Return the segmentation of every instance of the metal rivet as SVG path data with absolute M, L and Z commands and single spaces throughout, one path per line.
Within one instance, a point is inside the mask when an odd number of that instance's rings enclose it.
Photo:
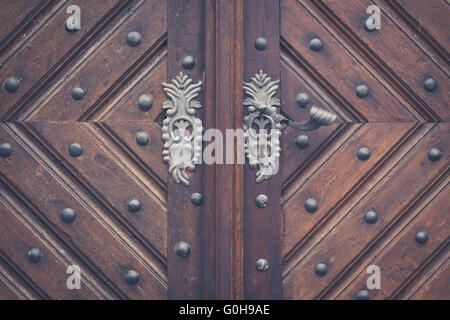
M 70 145 L 68 149 L 69 152 L 72 157 L 76 157 L 80 156 L 83 152 L 83 151 L 82 147 L 78 144 L 76 143 L 74 143 Z
M 204 198 L 202 193 L 200 193 L 196 192 L 191 195 L 190 200 L 194 205 L 202 205 L 204 202 Z
M 366 290 L 362 290 L 360 291 L 359 291 L 356 297 L 357 300 L 369 300 L 369 292 Z
M 141 95 L 138 101 L 139 107 L 142 111 L 149 111 L 153 104 L 153 100 L 150 96 L 146 95 Z
M 318 202 L 314 199 L 311 198 L 306 200 L 304 205 L 307 212 L 312 213 L 314 213 L 318 208 Z
M 416 242 L 420 244 L 425 244 L 428 240 L 428 234 L 427 236 L 426 232 L 422 231 L 420 232 L 418 232 L 415 237 Z
M 1 143 L 0 146 L 0 157 L 5 158 L 9 157 L 13 152 L 13 150 L 12 146 L 8 143 Z
M 429 92 L 433 92 L 437 87 L 437 82 L 436 80 L 432 78 L 429 78 L 424 81 L 424 86 L 425 90 Z
M 19 83 L 18 79 L 15 77 L 8 77 L 5 81 L 4 86 L 5 90 L 11 93 L 15 93 L 18 89 Z
M 359 159 L 364 161 L 370 158 L 371 154 L 370 149 L 366 147 L 361 147 L 357 152 L 357 156 Z
M 77 100 L 81 100 L 84 96 L 85 95 L 85 91 L 83 89 L 79 87 L 76 87 L 72 89 L 72 95 L 73 99 Z
M 356 91 L 355 89 L 356 95 L 360 98 L 364 98 L 368 96 L 370 92 L 370 90 L 368 86 L 364 84 L 357 86 Z
M 307 148 L 309 144 L 309 137 L 306 135 L 300 135 L 296 137 L 294 141 L 298 148 L 303 149 Z
M 186 69 L 192 69 L 195 65 L 195 61 L 193 57 L 193 56 L 188 55 L 190 56 L 185 56 L 182 61 L 182 66 Z
M 76 212 L 71 208 L 64 208 L 60 213 L 60 217 L 62 221 L 66 223 L 70 223 L 74 221 L 76 217 Z
M 311 40 L 309 45 L 310 49 L 314 51 L 318 51 L 322 49 L 322 42 L 319 38 L 315 38 Z
M 429 160 L 433 161 L 437 161 L 441 159 L 443 155 L 442 151 L 438 148 L 433 148 L 429 151 L 428 156 Z
M 372 32 L 376 30 L 376 28 L 375 23 L 374 25 L 375 19 L 370 17 L 365 20 L 364 25 L 365 30 L 369 32 Z
M 262 194 L 261 194 L 257 196 L 255 200 L 256 205 L 260 208 L 263 208 L 267 206 L 268 205 L 269 199 L 266 195 Z
M 256 39 L 254 44 L 256 49 L 261 51 L 266 49 L 267 47 L 267 40 L 265 38 L 261 37 L 260 37 Z
M 139 132 L 136 136 L 136 141 L 138 145 L 144 146 L 148 144 L 149 139 L 149 135 L 147 133 L 143 132 Z
M 140 275 L 137 271 L 133 270 L 130 270 L 126 273 L 125 278 L 126 283 L 131 284 L 129 285 L 134 285 L 138 283 L 140 279 Z
M 182 241 L 178 243 L 176 247 L 176 254 L 182 257 L 188 257 L 191 251 L 191 246 L 186 242 Z
M 130 212 L 138 212 L 142 207 L 141 201 L 140 201 L 137 199 L 133 199 L 129 201 L 127 205 Z
M 41 261 L 42 257 L 42 253 L 40 249 L 38 248 L 33 248 L 29 251 L 28 256 L 29 262 L 36 263 L 40 261 Z
M 126 37 L 127 39 L 127 43 L 129 46 L 136 47 L 140 45 L 142 37 L 141 36 L 138 32 L 132 31 L 134 32 L 129 32 Z
M 304 108 L 308 105 L 309 101 L 309 97 L 308 94 L 304 93 L 299 93 L 301 94 L 297 94 L 296 98 L 296 102 L 297 104 L 300 108 Z
M 256 267 L 258 271 L 263 272 L 267 270 L 269 268 L 269 264 L 267 260 L 265 259 L 260 259 L 256 261 Z
M 326 275 L 328 271 L 328 268 L 326 264 L 324 263 L 318 263 L 315 267 L 315 272 L 318 276 L 322 276 L 321 277 Z
M 369 224 L 373 224 L 377 222 L 377 213 L 375 211 L 371 210 L 367 212 L 366 213 L 364 217 L 365 221 Z

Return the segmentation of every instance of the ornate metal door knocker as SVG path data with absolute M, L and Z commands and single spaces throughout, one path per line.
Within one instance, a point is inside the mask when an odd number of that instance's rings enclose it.
M 195 117 L 197 109 L 202 107 L 200 103 L 195 99 L 201 90 L 202 86 L 202 80 L 194 84 L 192 79 L 181 72 L 170 84 L 162 83 L 163 89 L 170 100 L 163 102 L 163 109 L 166 109 L 166 117 L 163 121 L 162 134 L 162 138 L 164 142 L 163 159 L 169 166 L 168 170 L 173 179 L 177 183 L 181 183 L 186 186 L 189 186 L 189 176 L 186 170 L 194 171 L 196 164 L 201 163 L 202 149 L 202 133 L 203 129 L 201 120 Z
M 280 100 L 275 96 L 279 87 L 279 80 L 273 81 L 261 69 L 258 74 L 251 78 L 249 83 L 244 82 L 243 88 L 246 96 L 243 104 L 248 107 L 248 113 L 244 118 L 245 143 L 244 146 L 245 153 L 251 168 L 257 168 L 256 177 L 256 182 L 259 183 L 277 173 L 279 168 L 281 123 L 286 122 L 290 126 L 299 130 L 308 131 L 314 130 L 324 125 L 330 125 L 336 120 L 336 115 L 330 112 L 314 106 L 310 109 L 310 119 L 304 123 L 298 123 L 290 120 L 278 113 L 276 108 L 280 106 Z

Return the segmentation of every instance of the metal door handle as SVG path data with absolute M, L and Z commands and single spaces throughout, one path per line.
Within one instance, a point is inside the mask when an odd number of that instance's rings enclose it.
M 278 168 L 280 153 L 280 136 L 281 122 L 287 122 L 288 125 L 296 129 L 304 131 L 312 131 L 322 126 L 330 125 L 335 121 L 337 116 L 333 113 L 317 107 L 313 106 L 310 111 L 310 119 L 304 123 L 300 123 L 292 121 L 278 113 L 276 108 L 280 106 L 280 100 L 275 97 L 279 86 L 279 80 L 273 81 L 261 70 L 251 78 L 249 83 L 244 82 L 243 88 L 246 95 L 243 105 L 248 107 L 248 114 L 244 117 L 245 143 L 245 153 L 251 168 L 257 168 L 256 177 L 256 182 L 259 183 L 270 178 L 270 177 L 278 172 Z

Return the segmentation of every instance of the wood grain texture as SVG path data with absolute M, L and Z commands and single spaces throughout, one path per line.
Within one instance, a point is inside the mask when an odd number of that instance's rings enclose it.
M 205 193 L 203 181 L 203 167 L 197 165 L 195 172 L 191 175 L 189 188 L 183 185 L 174 183 L 173 179 L 169 179 L 168 184 L 167 210 L 168 214 L 168 298 L 173 299 L 199 299 L 204 295 L 205 267 L 205 230 L 203 224 L 204 206 L 195 206 L 190 200 L 191 194 L 195 192 Z M 204 21 L 205 13 L 205 3 L 200 0 L 168 0 L 168 46 L 167 71 L 168 81 L 172 79 L 182 71 L 193 79 L 194 83 L 204 79 L 205 59 L 204 55 L 205 49 L 204 39 L 205 29 Z M 176 254 L 177 243 L 182 241 L 189 243 L 191 247 L 191 253 L 186 257 L 182 257 Z M 188 54 L 195 58 L 195 66 L 190 70 L 182 70 L 182 60 Z M 204 119 L 205 108 L 203 91 L 196 99 L 204 106 L 197 111 L 197 118 Z
M 244 297 L 248 299 L 278 299 L 282 298 L 281 277 L 281 212 L 280 208 L 281 188 L 281 171 L 259 184 L 255 181 L 255 172 L 246 165 L 244 169 Z M 280 40 L 279 27 L 279 0 L 245 0 L 244 5 L 244 81 L 249 82 L 252 77 L 261 70 L 274 80 L 278 80 L 280 76 L 280 57 L 279 44 Z M 261 194 L 267 195 L 269 202 L 265 208 L 258 208 L 255 203 L 256 197 Z M 264 37 L 267 41 L 267 48 L 262 51 L 256 49 L 254 44 L 257 37 Z M 266 271 L 262 272 L 256 269 L 256 262 L 260 259 L 266 259 L 270 266 Z
M 243 166 L 237 164 L 237 158 L 235 154 L 233 161 L 235 165 L 214 164 L 205 166 L 205 193 L 206 199 L 204 228 L 207 232 L 205 244 L 206 250 L 205 260 L 210 262 L 205 265 L 205 297 L 220 299 L 240 299 L 244 298 L 243 275 L 243 205 L 244 201 L 243 186 Z M 220 129 L 225 140 L 227 129 L 241 128 L 243 111 L 242 104 L 243 58 L 243 7 L 244 1 L 218 0 L 220 1 L 206 1 L 206 23 L 205 72 L 205 127 Z M 233 150 L 238 150 L 238 144 L 235 140 Z M 221 160 L 226 163 L 226 158 Z

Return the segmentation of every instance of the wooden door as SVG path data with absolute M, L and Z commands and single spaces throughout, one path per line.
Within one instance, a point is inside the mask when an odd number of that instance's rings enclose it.
M 304 0 L 180 0 L 18 1 L 2 4 L 0 38 L 0 299 L 449 299 L 449 269 L 449 104 L 448 3 L 436 0 L 425 6 L 421 1 Z M 232 129 L 242 128 L 249 108 L 243 106 L 246 96 L 242 87 L 261 71 L 273 80 L 281 80 L 275 96 L 281 100 L 276 112 L 295 122 L 308 121 L 313 105 L 337 115 L 334 123 L 306 133 L 282 123 L 279 173 L 259 183 L 248 164 L 199 164 L 189 175 L 189 187 L 174 181 L 163 158 L 162 130 L 166 113 L 162 103 L 167 99 L 161 83 L 171 81 L 181 72 L 202 85 L 196 117 L 203 121 L 203 128 Z M 81 29 L 69 31 L 65 25 L 70 5 L 77 5 L 81 12 Z M 365 24 L 371 3 L 381 9 L 381 29 L 371 30 Z M 69 289 L 67 267 L 76 265 L 81 270 L 81 289 Z M 381 289 L 367 289 L 368 266 L 380 267 Z

